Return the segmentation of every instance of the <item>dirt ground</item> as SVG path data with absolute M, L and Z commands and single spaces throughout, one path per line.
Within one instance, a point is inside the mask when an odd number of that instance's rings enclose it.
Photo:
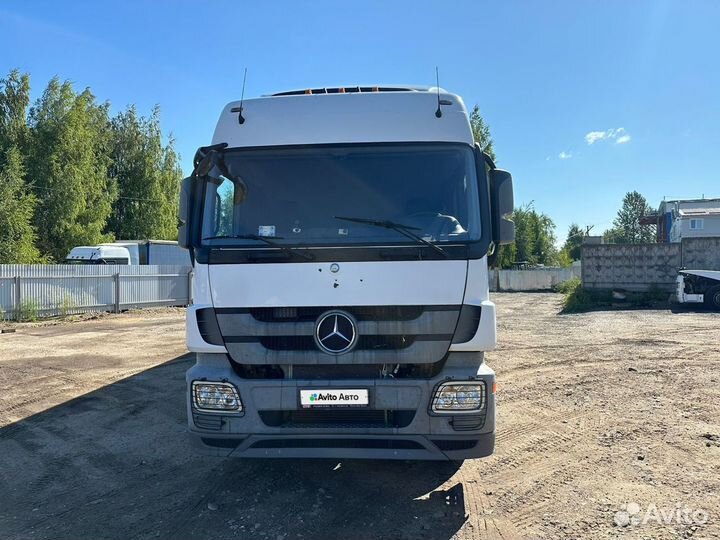
M 559 294 L 494 294 L 498 307 L 500 349 L 488 355 L 488 363 L 499 373 L 497 454 L 489 458 L 457 464 L 396 462 L 228 460 L 195 455 L 185 439 L 184 372 L 193 360 L 185 353 L 183 311 L 167 310 L 106 316 L 92 320 L 43 326 L 19 325 L 15 334 L 0 334 L 0 538 L 221 539 L 241 538 L 286 539 L 497 539 L 720 538 L 720 314 L 704 312 L 608 311 L 559 316 Z

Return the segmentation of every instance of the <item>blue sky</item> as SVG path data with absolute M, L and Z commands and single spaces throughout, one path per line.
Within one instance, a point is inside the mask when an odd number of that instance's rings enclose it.
M 493 133 L 499 165 L 514 173 L 517 203 L 531 203 L 554 219 L 561 240 L 571 222 L 595 226 L 596 234 L 609 227 L 625 192 L 638 189 L 654 207 L 665 197 L 720 196 L 720 1 L 644 1 L 460 2 L 386 1 L 240 2 L 125 1 L 121 2 L 4 0 L 0 5 L 0 74 L 16 67 L 31 74 L 34 98 L 53 75 L 74 81 L 78 90 L 87 86 L 116 110 L 133 103 L 146 115 L 157 102 L 161 107 L 164 130 L 173 133 L 187 173 L 196 147 L 209 142 L 222 105 L 240 96 L 243 68 L 248 67 L 247 97 L 285 89 L 360 83 L 434 84 L 434 67 L 439 65 L 441 86 L 463 96 L 469 108 L 477 102 Z

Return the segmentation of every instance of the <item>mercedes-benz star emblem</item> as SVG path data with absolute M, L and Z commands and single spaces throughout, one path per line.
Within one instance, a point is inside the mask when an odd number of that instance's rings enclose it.
M 355 345 L 358 337 L 356 324 L 352 316 L 347 313 L 340 311 L 330 311 L 321 315 L 316 323 L 315 334 L 315 340 L 318 347 L 323 351 L 330 354 L 341 354 L 350 351 Z

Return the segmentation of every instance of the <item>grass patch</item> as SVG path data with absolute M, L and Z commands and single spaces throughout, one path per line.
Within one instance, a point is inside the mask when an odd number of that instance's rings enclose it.
M 574 277 L 569 280 L 564 281 L 557 284 L 553 287 L 554 292 L 562 293 L 563 294 L 567 294 L 581 286 L 581 279 L 578 277 Z
M 59 307 L 60 315 L 63 317 L 67 316 L 71 310 L 73 310 L 76 306 L 76 305 L 73 299 L 69 294 L 65 294 Z
M 20 303 L 18 307 L 16 317 L 18 321 L 23 322 L 33 322 L 37 321 L 39 312 L 39 306 L 35 301 L 27 300 Z
M 667 303 L 669 297 L 669 293 L 659 288 L 656 284 L 652 284 L 646 292 L 640 293 L 638 300 L 639 301 L 645 304 L 652 305 L 663 303 Z
M 591 291 L 584 289 L 579 278 L 574 278 L 565 282 L 561 291 L 565 296 L 563 300 L 563 313 L 573 313 L 587 311 L 599 307 L 606 306 L 610 306 L 612 302 L 612 293 L 608 291 Z
M 590 290 L 584 289 L 579 278 L 574 278 L 559 284 L 555 287 L 556 291 L 564 294 L 562 313 L 574 313 L 588 311 L 594 309 L 610 307 L 629 308 L 658 307 L 667 304 L 669 293 L 663 290 L 656 285 L 651 285 L 647 291 L 641 292 L 623 292 L 624 299 L 613 298 L 613 292 L 609 290 Z

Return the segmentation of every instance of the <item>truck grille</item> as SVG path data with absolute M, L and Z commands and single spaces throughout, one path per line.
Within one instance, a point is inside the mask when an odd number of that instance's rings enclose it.
M 291 307 L 263 308 L 251 308 L 246 311 L 256 320 L 262 322 L 296 322 L 309 321 L 313 322 L 323 313 L 333 308 L 325 307 Z M 418 318 L 426 308 L 422 306 L 357 306 L 341 308 L 355 316 L 358 321 L 365 320 L 379 320 L 388 321 L 393 320 L 406 321 Z
M 232 360 L 239 364 L 264 365 L 280 365 L 297 364 L 312 365 L 349 364 L 432 364 L 441 361 L 448 350 L 458 323 L 460 305 L 412 306 L 326 306 L 219 308 L 215 312 L 220 334 Z M 340 355 L 327 354 L 317 347 L 314 336 L 316 323 L 322 314 L 332 310 L 339 310 L 350 314 L 357 324 L 358 342 L 352 350 Z
M 316 345 L 313 336 L 267 336 L 258 338 L 259 343 L 269 350 L 283 351 L 298 350 L 316 350 Z M 416 339 L 412 336 L 397 336 L 369 335 L 360 337 L 357 344 L 356 349 L 363 350 L 393 350 L 408 348 Z
M 246 379 L 279 379 L 312 380 L 366 379 L 381 379 L 391 377 L 395 379 L 430 379 L 438 375 L 444 366 L 447 355 L 437 362 L 431 363 L 409 363 L 385 365 L 381 364 L 319 364 L 308 365 L 304 364 L 287 364 L 283 365 L 267 364 L 240 364 L 231 360 L 232 368 L 239 377 Z
M 299 428 L 332 428 L 337 429 L 350 428 L 399 428 L 408 426 L 412 421 L 415 415 L 415 410 L 376 410 L 364 409 L 303 409 L 287 411 L 278 410 L 260 411 L 259 415 L 264 424 L 270 427 Z
M 413 440 L 397 439 L 339 439 L 335 438 L 331 439 L 267 439 L 255 442 L 251 446 L 251 448 L 269 449 L 278 448 L 341 448 L 354 449 L 359 448 L 372 449 L 423 450 L 424 448 L 421 444 Z

